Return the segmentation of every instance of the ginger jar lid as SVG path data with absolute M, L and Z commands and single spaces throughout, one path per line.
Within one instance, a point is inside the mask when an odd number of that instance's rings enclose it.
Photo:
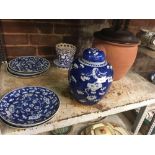
M 83 59 L 84 59 L 91 62 L 103 62 L 105 60 L 105 56 L 104 52 L 96 48 L 88 48 L 84 50 L 83 55 Z
M 104 51 L 100 50 L 96 48 L 88 48 L 84 50 L 83 53 L 81 61 L 85 64 L 91 66 L 99 67 L 102 66 L 100 67 L 107 65 L 107 62 L 105 56 Z

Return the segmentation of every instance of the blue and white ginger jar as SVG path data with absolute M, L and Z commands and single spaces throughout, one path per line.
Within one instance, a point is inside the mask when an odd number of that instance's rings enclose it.
M 74 98 L 81 103 L 87 105 L 91 105 L 95 104 L 102 99 L 103 96 L 105 95 L 113 80 L 113 73 L 112 66 L 106 61 L 104 52 L 98 49 L 94 48 L 88 48 L 84 50 L 83 55 L 82 57 L 74 60 L 71 65 L 68 76 L 69 80 L 70 91 Z

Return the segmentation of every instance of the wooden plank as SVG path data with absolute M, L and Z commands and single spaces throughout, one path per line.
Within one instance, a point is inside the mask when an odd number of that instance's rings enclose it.
M 68 83 L 67 77 L 68 77 L 67 70 L 51 67 L 48 72 L 40 76 L 32 78 L 21 78 L 15 77 L 10 74 L 6 71 L 6 66 L 2 66 L 0 83 L 1 85 L 1 90 L 0 94 L 1 96 L 8 92 L 19 87 L 30 86 L 41 86 L 46 87 L 55 91 L 58 95 L 60 99 L 61 103 L 60 108 L 58 112 L 52 120 L 42 125 L 33 128 L 23 129 L 18 129 L 9 127 L 3 123 L 2 134 L 35 134 L 52 130 L 58 128 L 70 125 L 92 120 L 101 117 L 114 114 L 133 109 L 140 107 L 146 106 L 155 103 L 155 86 L 137 74 L 136 73 L 128 72 L 127 76 L 118 81 L 113 82 L 112 86 L 106 96 L 97 104 L 93 106 L 85 106 L 80 104 L 71 97 L 69 92 Z

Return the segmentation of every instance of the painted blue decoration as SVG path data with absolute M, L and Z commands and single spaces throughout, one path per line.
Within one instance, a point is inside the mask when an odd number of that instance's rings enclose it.
M 45 72 L 50 66 L 50 62 L 46 59 L 41 57 L 35 56 L 20 56 L 22 57 L 18 57 L 10 61 L 8 65 L 9 69 L 10 69 L 15 72 L 19 73 L 28 74 L 33 74 Z
M 10 73 L 15 76 L 22 77 L 30 77 L 42 74 L 43 73 L 32 73 L 34 74 L 30 73 L 25 73 L 19 72 L 19 73 L 12 70 L 8 67 L 7 66 L 7 71 Z
M 58 56 L 59 64 L 63 66 L 69 66 L 73 60 L 73 56 L 67 53 L 62 53 L 64 54 L 59 54 Z
M 79 101 L 81 103 L 87 105 L 92 105 L 97 103 L 106 93 L 113 80 L 113 73 L 112 66 L 105 60 L 105 56 L 104 52 L 99 50 L 95 48 L 89 48 L 85 50 L 84 50 L 82 58 L 75 59 L 72 64 L 69 70 L 69 84 L 71 93 L 75 99 Z
M 56 44 L 56 51 L 58 58 L 58 62 L 57 60 L 53 63 L 57 64 L 55 65 L 62 68 L 64 68 L 65 65 L 65 68 L 69 68 L 67 67 L 70 66 L 74 58 L 74 55 L 76 51 L 76 46 L 75 46 L 71 44 L 63 43 L 58 43 L 60 44 Z
M 66 65 L 62 64 L 61 65 L 58 59 L 56 59 L 52 62 L 59 68 L 63 68 L 68 69 L 70 66 L 70 64 Z
M 17 127 L 23 128 L 35 126 L 43 123 L 47 121 L 52 118 L 59 108 L 60 102 L 58 97 L 53 91 L 43 87 L 39 87 L 31 86 L 30 87 L 26 87 L 14 90 L 5 95 L 0 101 L 0 118 L 5 122 L 10 125 Z

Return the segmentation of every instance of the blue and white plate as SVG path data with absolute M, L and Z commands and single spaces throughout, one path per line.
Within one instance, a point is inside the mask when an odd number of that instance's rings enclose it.
M 66 68 L 66 69 L 70 67 L 70 65 L 64 65 L 60 64 L 58 59 L 55 59 L 53 62 L 57 67 L 62 68 Z
M 3 121 L 12 126 L 22 128 L 30 127 L 38 125 L 43 123 L 51 119 L 58 110 L 60 105 L 60 101 L 58 97 L 53 91 L 43 87 L 30 86 L 28 87 L 20 88 L 12 91 L 5 95 L 0 101 L 0 117 Z
M 9 67 L 7 67 L 7 71 L 13 75 L 15 76 L 18 76 L 18 77 L 32 77 L 33 76 L 39 75 L 42 74 L 42 73 L 22 73 L 20 72 L 19 73 L 12 70 Z M 44 72 L 43 73 L 44 73 Z
M 18 57 L 10 61 L 8 65 L 9 69 L 10 69 L 15 72 L 19 73 L 30 74 L 41 73 L 47 71 L 50 66 L 50 62 L 46 59 L 41 57 L 35 56 L 20 56 L 22 57 Z

